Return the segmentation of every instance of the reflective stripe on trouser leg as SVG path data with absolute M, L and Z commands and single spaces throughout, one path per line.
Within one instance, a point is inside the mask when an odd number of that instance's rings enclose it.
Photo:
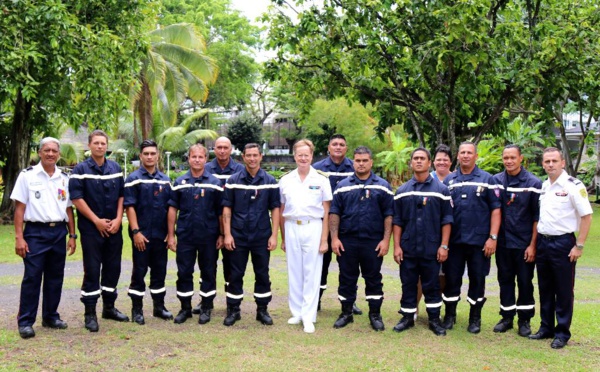
M 193 282 L 193 276 L 196 259 L 199 248 L 199 244 L 192 244 L 188 242 L 178 242 L 176 254 L 177 272 L 177 279 L 176 283 L 177 297 L 181 300 L 186 300 L 193 295 L 194 291 Z

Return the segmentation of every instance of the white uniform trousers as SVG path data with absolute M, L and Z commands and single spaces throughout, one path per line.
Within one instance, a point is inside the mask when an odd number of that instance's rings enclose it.
M 289 306 L 293 317 L 298 317 L 305 321 L 316 322 L 317 309 L 318 305 L 321 274 L 323 261 L 323 254 L 319 253 L 319 248 L 322 230 L 322 219 L 303 221 L 286 219 L 284 226 L 285 230 L 285 243 L 288 271 L 289 293 Z

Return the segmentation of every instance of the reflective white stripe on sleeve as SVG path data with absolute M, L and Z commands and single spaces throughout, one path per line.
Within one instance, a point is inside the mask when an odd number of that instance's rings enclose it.
M 173 186 L 172 189 L 174 191 L 187 188 L 209 188 L 214 189 L 218 191 L 223 191 L 223 189 L 221 186 L 210 184 L 182 184 L 184 185 Z
M 521 192 L 532 192 L 536 193 L 541 194 L 542 191 L 543 190 L 532 187 L 526 188 L 519 188 L 507 187 L 506 191 L 508 192 L 512 192 L 516 193 Z
M 102 291 L 110 292 L 112 293 L 116 291 L 116 288 L 112 288 L 103 286 L 101 288 Z
M 374 189 L 381 190 L 393 196 L 393 192 L 387 188 L 383 186 L 377 185 L 368 185 L 358 184 L 360 185 L 347 186 L 339 188 L 334 191 L 334 195 L 359 189 Z
M 446 297 L 446 296 L 442 294 L 442 297 L 443 301 L 450 302 L 458 302 L 460 300 L 460 296 L 452 297 Z
M 226 184 L 225 186 L 226 188 L 233 189 L 251 190 L 270 189 L 278 189 L 280 185 L 276 184 L 272 184 L 254 185 L 233 184 L 232 184 Z
M 90 296 L 94 296 L 99 295 L 101 294 L 101 290 L 96 290 L 98 291 L 90 292 L 81 291 L 81 295 L 85 297 Z
M 150 289 L 150 293 L 155 294 L 166 292 L 166 287 L 163 287 L 159 289 Z
M 245 296 L 244 295 L 243 293 L 239 295 L 235 295 L 228 292 L 226 293 L 226 297 L 234 299 L 241 299 Z
M 128 293 L 143 297 L 145 294 L 145 292 L 138 291 L 130 289 L 128 289 Z
M 193 291 L 187 292 L 181 292 L 177 291 L 177 296 L 182 297 L 189 297 L 193 296 L 194 292 Z
M 385 187 L 380 185 L 367 185 L 366 184 L 365 189 L 374 189 L 381 190 L 391 195 L 394 195 L 392 191 Z
M 436 197 L 440 198 L 443 200 L 451 200 L 451 196 L 447 196 L 440 193 L 434 192 L 409 191 L 411 192 L 401 193 L 399 194 L 394 197 L 394 201 L 400 199 L 404 197 L 413 196 L 419 196 Z
M 134 186 L 138 184 L 144 183 L 151 184 L 169 184 L 170 186 L 170 181 L 151 179 L 153 180 L 138 179 L 131 182 L 125 183 L 124 187 L 130 187 Z
M 223 179 L 226 180 L 230 178 L 232 176 L 230 175 L 224 175 L 214 174 L 212 175 L 219 179 Z
M 254 297 L 259 298 L 264 298 L 272 296 L 272 293 L 270 292 L 266 292 L 268 293 L 254 293 Z
M 199 291 L 199 295 L 203 297 L 207 297 L 211 296 L 216 295 L 216 290 L 212 290 L 214 291 L 205 292 Z
M 123 177 L 123 173 L 122 172 L 108 175 L 103 175 L 83 174 L 71 174 L 70 178 L 79 179 L 95 179 L 106 180 L 121 177 Z
M 329 177 L 329 176 L 346 177 L 350 176 L 354 174 L 353 172 L 334 172 L 320 171 L 323 173 Z

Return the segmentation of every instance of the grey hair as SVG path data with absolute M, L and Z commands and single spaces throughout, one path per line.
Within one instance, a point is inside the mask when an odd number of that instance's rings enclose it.
M 56 143 L 60 150 L 60 141 L 57 139 L 53 137 L 46 137 L 42 139 L 39 144 L 39 149 L 42 149 L 45 144 L 50 143 Z

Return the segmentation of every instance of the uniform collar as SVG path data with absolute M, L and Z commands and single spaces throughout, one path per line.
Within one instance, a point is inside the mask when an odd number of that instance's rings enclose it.
M 563 169 L 562 173 L 561 174 L 554 183 L 554 184 L 558 184 L 559 186 L 564 187 L 567 183 L 569 179 L 569 176 L 567 172 Z M 551 185 L 553 185 L 552 183 Z
M 339 164 L 337 164 L 335 163 L 330 156 L 328 156 L 325 161 L 325 164 L 329 167 L 333 167 L 337 168 L 339 167 L 348 165 L 348 161 L 349 162 L 351 161 L 347 158 L 345 156 Z
M 62 172 L 55 164 L 54 168 L 55 168 L 54 172 L 52 176 L 49 176 L 44 169 L 40 161 L 36 165 L 32 167 L 32 170 L 37 173 L 42 173 L 46 175 L 49 179 L 58 178 Z
M 205 169 L 200 177 L 197 178 L 192 175 L 191 170 L 187 170 L 189 171 L 185 175 L 188 180 L 197 180 L 195 179 L 201 180 L 205 179 L 208 177 L 206 169 Z
M 369 177 L 365 180 L 360 180 L 356 175 L 356 173 L 354 173 L 350 176 L 349 177 L 350 182 L 355 183 L 360 183 L 369 184 L 376 183 L 379 181 L 372 171 L 371 170 Z
M 420 184 L 418 183 L 425 184 L 430 184 L 434 178 L 432 177 L 431 173 L 430 173 L 427 178 L 424 182 L 420 182 L 416 180 L 417 179 L 413 176 L 410 181 L 411 182 L 414 184 Z
M 105 156 L 103 166 L 99 166 L 94 160 L 91 156 L 86 160 L 90 168 L 97 170 L 100 173 L 104 173 L 104 172 L 107 168 L 108 159 Z
M 456 168 L 457 175 L 461 176 L 468 179 L 471 178 L 475 178 L 480 176 L 480 170 L 476 164 L 473 170 L 470 174 L 463 174 L 461 169 L 460 166 Z
M 215 170 L 224 173 L 233 171 L 233 165 L 235 161 L 230 157 L 228 162 L 225 168 L 221 168 L 221 167 L 216 158 L 211 161 L 212 166 L 211 167 Z
M 241 173 L 244 175 L 243 179 L 250 184 L 255 184 L 260 182 L 264 177 L 264 171 L 261 167 L 253 179 L 246 169 L 246 167 L 244 167 L 244 169 Z
M 148 172 L 148 170 L 142 166 L 142 167 L 139 168 L 143 176 L 150 178 L 158 178 L 159 173 L 158 170 L 157 171 L 155 167 L 155 172 L 153 173 Z

